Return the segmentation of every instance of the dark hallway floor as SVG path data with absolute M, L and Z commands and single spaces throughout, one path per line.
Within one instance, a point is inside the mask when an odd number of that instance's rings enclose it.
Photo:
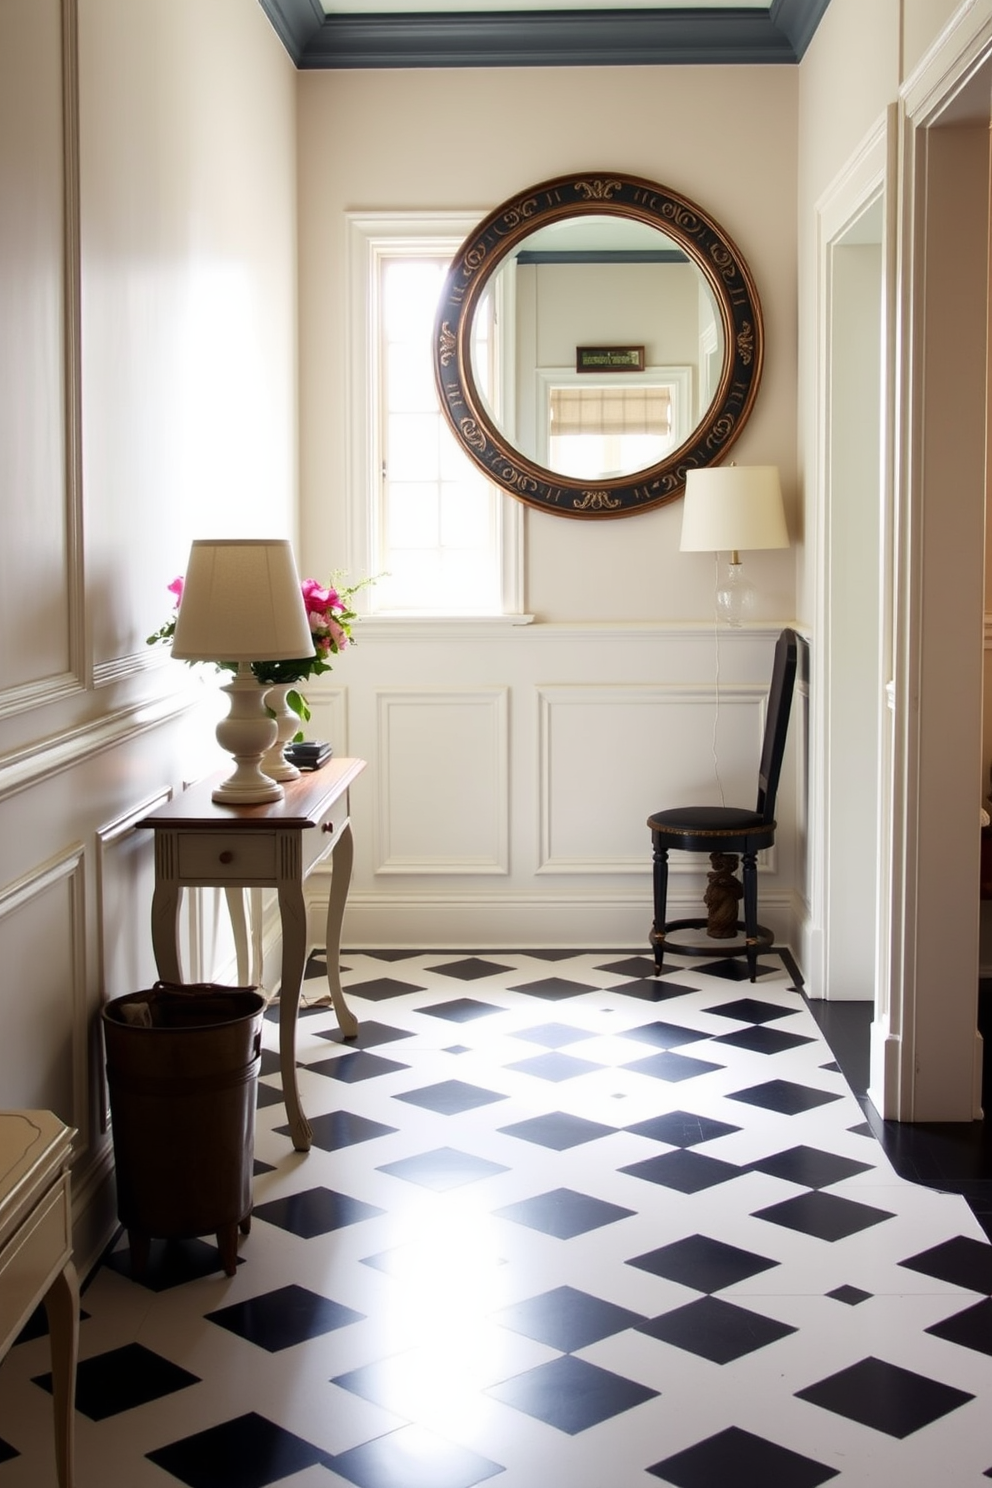
M 992 1126 L 989 1122 L 910 1124 L 882 1120 L 867 1097 L 869 1074 L 869 1042 L 873 1005 L 866 1001 L 807 1001 L 810 1010 L 892 1166 L 901 1177 L 936 1189 L 963 1195 L 985 1231 L 992 1239 Z M 979 998 L 979 1026 L 985 1039 L 986 1065 L 983 1086 L 985 1109 L 992 1105 L 992 981 L 981 983 Z

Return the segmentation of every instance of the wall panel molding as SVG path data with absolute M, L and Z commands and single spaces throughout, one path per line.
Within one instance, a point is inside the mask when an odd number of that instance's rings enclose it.
M 757 794 L 757 768 L 768 687 L 720 685 L 718 699 L 712 686 L 632 684 L 554 684 L 539 688 L 540 849 L 537 873 L 600 874 L 648 873 L 651 861 L 647 816 L 664 805 L 693 804 L 693 798 L 719 800 L 721 785 L 730 804 L 751 805 Z M 672 874 L 699 874 L 700 855 L 673 853 Z M 651 799 L 641 799 L 639 782 L 653 777 L 655 786 Z M 761 861 L 768 867 L 774 860 L 763 853 Z
M 177 719 L 195 707 L 198 701 L 185 694 L 177 694 L 120 709 L 82 726 L 39 741 L 24 749 L 0 758 L 0 801 L 19 791 L 38 785 L 55 773 L 74 768 L 99 753 L 119 746 L 140 735 Z
M 378 689 L 376 693 L 377 749 L 375 820 L 375 872 L 403 874 L 507 874 L 509 868 L 508 691 L 507 687 Z
M 80 1132 L 82 1148 L 90 1145 L 87 1093 L 88 1026 L 85 991 L 84 846 L 73 842 L 63 850 L 0 890 L 0 952 L 5 964 L 17 966 L 21 962 L 19 932 L 23 925 L 26 944 L 37 944 L 32 921 L 40 918 L 48 927 L 46 965 L 35 967 L 30 1004 L 13 1005 L 23 995 L 15 977 L 8 982 L 4 1020 L 6 1057 L 0 1051 L 0 1073 L 5 1058 L 17 1060 L 17 1068 L 0 1075 L 9 1105 L 52 1110 Z M 53 1054 L 48 1028 L 55 1017 L 67 1028 L 69 1054 L 59 1059 Z

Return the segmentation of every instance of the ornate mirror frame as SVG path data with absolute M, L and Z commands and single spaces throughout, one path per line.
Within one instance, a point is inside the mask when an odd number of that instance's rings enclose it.
M 646 511 L 679 498 L 684 490 L 686 471 L 721 462 L 743 429 L 755 400 L 763 363 L 763 328 L 759 300 L 749 269 L 729 236 L 696 204 L 665 187 L 634 176 L 611 172 L 562 176 L 537 185 L 497 207 L 464 242 L 453 261 L 442 292 L 434 332 L 434 371 L 441 407 L 460 445 L 491 481 L 530 506 L 557 515 L 578 518 L 615 518 Z M 545 469 L 517 451 L 495 425 L 474 379 L 471 351 L 473 317 L 485 289 L 497 268 L 527 235 L 548 224 L 589 215 L 611 215 L 650 224 L 675 242 L 704 275 L 719 307 L 723 333 L 723 366 L 715 397 L 687 439 L 659 463 L 644 470 L 598 482 L 595 487 Z

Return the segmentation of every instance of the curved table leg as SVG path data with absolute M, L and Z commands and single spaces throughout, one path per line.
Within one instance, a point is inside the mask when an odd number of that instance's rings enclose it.
M 327 973 L 330 995 L 339 1026 L 345 1038 L 355 1038 L 359 1030 L 358 1020 L 345 1001 L 340 978 L 340 951 L 343 920 L 353 867 L 354 847 L 350 823 L 346 823 L 337 842 L 332 850 L 332 876 L 327 911 L 325 937 Z
M 60 1488 L 71 1488 L 74 1481 L 74 1432 L 73 1428 L 79 1319 L 79 1287 L 75 1268 L 71 1260 L 54 1279 L 44 1299 L 44 1303 L 49 1325 L 52 1367 L 57 1475 Z
M 284 1100 L 294 1148 L 299 1151 L 309 1151 L 312 1141 L 312 1131 L 300 1104 L 296 1066 L 296 1029 L 307 945 L 306 910 L 302 882 L 281 882 L 278 892 L 283 937 L 282 964 L 279 1000 L 279 1038 L 280 1070 Z
M 229 887 L 224 890 L 235 943 L 237 975 L 238 985 L 242 987 L 249 985 L 248 929 L 245 912 L 244 891 L 241 887 Z
M 179 913 L 182 888 L 174 881 L 158 879 L 153 894 L 151 916 L 151 927 L 153 950 L 159 977 L 164 981 L 180 985 L 182 978 L 179 943 Z

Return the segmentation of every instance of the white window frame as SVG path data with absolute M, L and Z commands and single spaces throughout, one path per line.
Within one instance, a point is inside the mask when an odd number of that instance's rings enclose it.
M 422 254 L 452 257 L 486 212 L 348 212 L 349 369 L 346 415 L 347 541 L 350 573 L 375 574 L 378 562 L 378 536 L 376 529 L 381 464 L 375 415 L 379 373 L 376 331 L 379 272 L 383 258 Z M 500 614 L 462 617 L 449 613 L 425 618 L 428 624 L 528 623 L 533 617 L 523 614 L 524 554 L 523 504 L 497 488 L 497 507 Z M 404 619 L 404 623 L 424 623 L 424 616 L 409 622 L 399 612 L 375 611 L 370 589 L 357 595 L 372 622 Z

